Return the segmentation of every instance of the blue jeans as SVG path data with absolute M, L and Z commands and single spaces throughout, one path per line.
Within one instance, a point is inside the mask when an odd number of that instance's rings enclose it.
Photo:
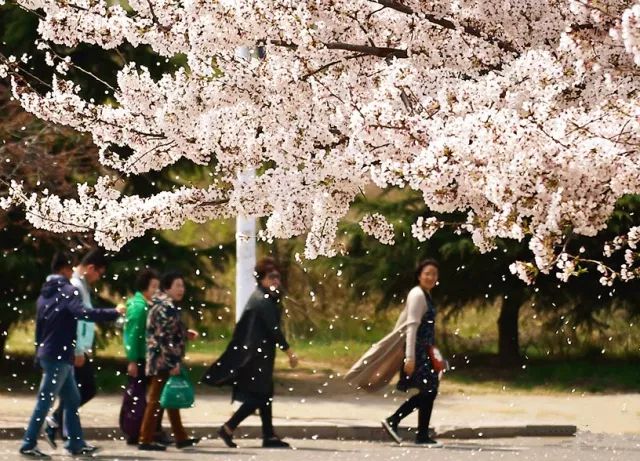
M 64 402 L 64 416 L 65 432 L 69 435 L 64 447 L 71 451 L 76 451 L 85 446 L 82 433 L 78 412 L 80 401 L 80 394 L 74 376 L 73 367 L 71 363 L 41 358 L 39 362 L 43 372 L 35 407 L 23 439 L 22 449 L 29 449 L 36 446 L 39 434 L 46 417 L 57 396 Z

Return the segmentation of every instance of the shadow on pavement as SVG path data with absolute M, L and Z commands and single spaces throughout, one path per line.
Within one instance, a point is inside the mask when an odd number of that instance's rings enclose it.
M 396 445 L 398 444 L 390 446 L 406 449 L 408 448 L 422 450 L 440 450 L 463 451 L 475 451 L 498 452 L 515 452 L 526 451 L 528 448 L 518 447 L 510 447 L 499 445 L 473 444 L 443 444 L 435 446 L 415 445 Z

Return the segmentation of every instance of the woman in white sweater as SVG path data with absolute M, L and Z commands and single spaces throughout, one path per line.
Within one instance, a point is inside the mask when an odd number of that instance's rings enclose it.
M 438 283 L 439 267 L 437 261 L 429 259 L 421 262 L 418 266 L 416 272 L 417 285 L 408 294 L 406 304 L 407 318 L 405 356 L 404 364 L 400 372 L 400 378 L 396 389 L 407 392 L 411 388 L 419 391 L 400 406 L 394 414 L 382 422 L 383 427 L 396 442 L 400 443 L 401 439 L 397 431 L 400 421 L 418 408 L 418 427 L 416 435 L 416 443 L 429 445 L 438 443 L 429 437 L 428 429 L 434 402 L 438 392 L 439 378 L 437 373 L 432 365 L 428 349 L 435 344 L 435 321 L 436 311 L 431 298 L 431 291 Z

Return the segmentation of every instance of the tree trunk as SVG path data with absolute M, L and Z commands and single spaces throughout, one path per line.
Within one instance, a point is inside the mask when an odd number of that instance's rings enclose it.
M 4 361 L 5 355 L 5 348 L 8 336 L 9 325 L 8 323 L 0 322 L 0 363 Z
M 519 314 L 519 310 L 522 303 L 521 297 L 510 295 L 507 299 L 503 299 L 500 315 L 498 319 L 499 347 L 498 353 L 501 366 L 513 367 L 520 364 L 521 360 L 519 344 L 519 328 L 518 324 Z

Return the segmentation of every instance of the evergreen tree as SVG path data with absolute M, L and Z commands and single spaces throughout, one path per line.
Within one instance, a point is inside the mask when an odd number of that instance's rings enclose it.
M 514 260 L 523 259 L 530 255 L 525 242 L 506 241 L 498 240 L 493 251 L 483 254 L 478 251 L 467 234 L 461 234 L 449 227 L 438 230 L 431 239 L 421 243 L 410 237 L 412 223 L 420 216 L 429 217 L 425 212 L 421 199 L 412 192 L 395 192 L 368 199 L 363 197 L 356 206 L 363 213 L 378 211 L 391 219 L 395 227 L 396 241 L 395 246 L 386 246 L 365 235 L 356 224 L 344 225 L 347 252 L 342 261 L 345 273 L 352 286 L 351 292 L 355 300 L 363 291 L 379 294 L 378 310 L 404 301 L 407 292 L 415 285 L 413 270 L 420 260 L 431 256 L 440 262 L 440 283 L 436 291 L 439 305 L 447 308 L 450 315 L 472 304 L 500 302 L 500 313 L 497 321 L 499 363 L 505 366 L 513 366 L 521 362 L 519 335 L 519 316 L 521 308 L 528 302 L 541 311 L 552 309 L 563 313 L 564 321 L 596 327 L 595 317 L 598 312 L 621 309 L 634 315 L 639 313 L 639 282 L 621 283 L 613 288 L 603 286 L 598 282 L 599 275 L 596 270 L 582 271 L 579 277 L 573 277 L 565 284 L 553 276 L 539 275 L 534 285 L 528 286 L 511 274 L 509 266 Z M 618 232 L 638 223 L 639 197 L 627 197 L 620 201 L 607 230 L 594 239 L 576 239 L 569 244 L 577 251 L 583 245 L 587 254 L 601 247 Z M 458 216 L 438 216 L 439 220 L 455 222 Z

